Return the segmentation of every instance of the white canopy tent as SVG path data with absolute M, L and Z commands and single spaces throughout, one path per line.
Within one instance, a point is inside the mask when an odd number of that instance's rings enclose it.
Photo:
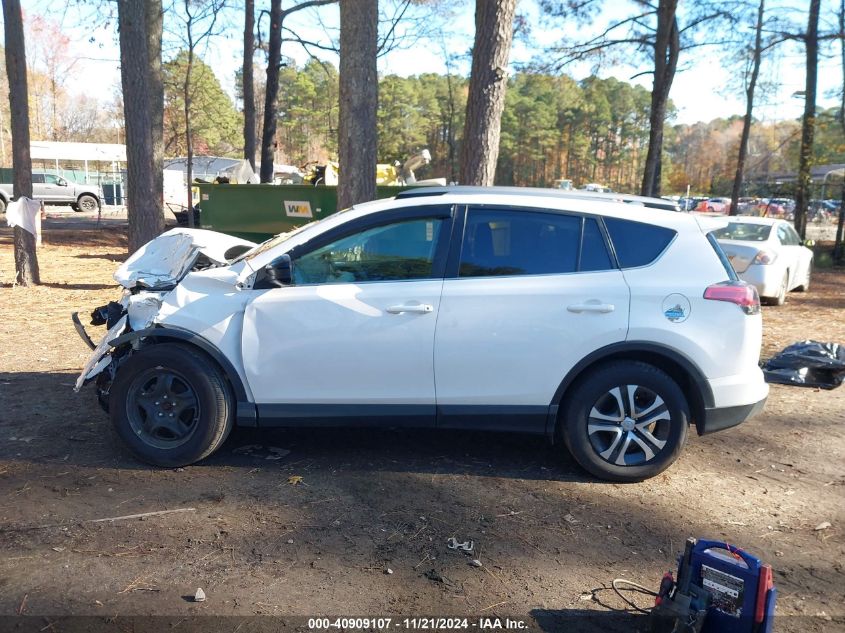
M 59 173 L 59 159 L 84 163 L 86 184 L 89 182 L 89 161 L 111 163 L 112 173 L 118 171 L 117 164 L 126 162 L 126 146 L 122 144 L 90 143 L 39 141 L 32 141 L 30 146 L 31 158 L 35 160 L 54 161 L 56 172 Z

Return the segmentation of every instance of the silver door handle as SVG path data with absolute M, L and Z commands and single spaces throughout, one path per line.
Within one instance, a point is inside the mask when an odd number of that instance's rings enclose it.
M 400 305 L 388 307 L 386 311 L 391 314 L 412 313 L 428 313 L 433 312 L 433 306 L 429 304 L 412 304 L 408 305 Z
M 609 313 L 614 311 L 616 307 L 612 304 L 594 303 L 589 302 L 582 304 L 575 304 L 567 306 L 568 311 L 576 313 L 586 312 L 605 313 Z

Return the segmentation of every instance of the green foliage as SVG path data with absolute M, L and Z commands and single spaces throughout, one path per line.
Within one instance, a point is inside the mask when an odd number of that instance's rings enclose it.
M 619 190 L 633 190 L 637 187 L 648 138 L 649 93 L 645 89 L 612 79 L 588 78 L 579 83 L 566 76 L 520 73 L 510 80 L 502 126 L 502 137 L 496 181 L 502 184 L 551 186 L 554 180 L 562 178 L 572 179 L 577 184 L 599 182 Z
M 222 88 L 212 69 L 196 55 L 193 62 L 192 79 L 189 89 L 191 126 L 195 153 L 228 156 L 238 156 L 243 145 L 242 132 L 242 116 Z M 163 64 L 162 69 L 164 89 L 164 132 L 165 154 L 169 156 L 186 155 L 185 120 L 185 83 L 188 61 L 187 51 L 180 51 L 174 59 Z
M 278 108 L 278 142 L 283 154 L 283 160 L 289 164 L 302 165 L 311 161 L 323 162 L 337 155 L 338 111 L 338 101 L 339 95 L 337 70 L 330 64 L 311 60 L 301 70 L 294 67 L 283 67 L 280 73 Z
M 845 163 L 845 138 L 838 108 L 832 108 L 818 112 L 816 121 L 813 164 L 838 164 Z
M 432 164 L 417 173 L 418 177 L 446 177 L 452 181 L 457 170 L 457 145 L 459 136 L 462 131 L 466 104 L 466 83 L 463 79 L 428 73 L 404 78 L 389 74 L 380 81 L 378 123 L 379 161 L 384 163 L 397 161 L 401 163 L 411 155 L 423 148 L 428 148 L 433 156 Z
M 496 184 L 526 186 L 552 186 L 557 179 L 571 179 L 576 186 L 596 182 L 624 192 L 638 192 L 648 145 L 650 93 L 646 88 L 612 78 L 589 77 L 579 82 L 568 76 L 521 72 L 510 78 L 503 118 Z M 465 114 L 467 85 L 465 78 L 428 73 L 407 77 L 388 75 L 380 78 L 378 118 L 379 163 L 401 162 L 422 148 L 429 148 L 433 163 L 417 172 L 418 178 L 443 177 L 455 181 Z M 337 158 L 338 76 L 334 66 L 312 61 L 302 67 L 285 67 L 281 72 L 279 100 L 278 147 L 282 162 L 298 165 Z M 684 193 L 688 184 L 693 193 L 729 195 L 735 170 L 742 120 L 739 116 L 688 125 L 666 125 L 664 132 L 663 190 L 669 193 Z M 795 170 L 801 126 L 795 120 L 770 123 L 754 122 L 750 140 L 746 191 L 750 196 L 778 175 Z M 845 162 L 845 136 L 833 110 L 819 112 L 814 162 Z

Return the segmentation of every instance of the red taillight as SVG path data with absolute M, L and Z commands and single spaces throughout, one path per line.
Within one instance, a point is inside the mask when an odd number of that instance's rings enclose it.
M 767 265 L 773 263 L 778 256 L 774 253 L 762 250 L 757 253 L 751 264 L 760 264 Z
M 734 303 L 740 307 L 745 313 L 750 315 L 759 313 L 760 309 L 760 301 L 758 293 L 754 286 L 740 282 L 723 282 L 721 283 L 712 285 L 707 288 L 704 293 L 704 298 L 709 300 L 724 301 Z

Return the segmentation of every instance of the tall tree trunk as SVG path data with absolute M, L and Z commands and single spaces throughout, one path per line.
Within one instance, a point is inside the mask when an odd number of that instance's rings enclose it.
M 448 130 L 446 136 L 448 151 L 447 157 L 449 166 L 449 175 L 448 182 L 453 182 L 457 180 L 456 151 L 455 117 L 456 113 L 456 103 L 450 65 L 448 55 L 446 60 L 447 68 L 446 80 L 447 86 L 447 108 Z
M 843 248 L 843 232 L 845 232 L 845 176 L 843 176 L 843 182 L 841 187 L 840 200 L 840 208 L 838 214 L 837 227 L 834 246 L 833 258 L 836 263 L 841 263 L 845 258 L 845 248 Z
M 276 107 L 279 85 L 279 75 L 281 63 L 281 30 L 283 18 L 281 0 L 271 0 L 267 71 L 261 151 L 260 179 L 262 183 L 272 183 L 274 173 L 274 159 L 276 124 Z
M 838 16 L 840 43 L 841 67 L 843 82 L 841 87 L 840 100 L 839 123 L 845 136 L 845 0 L 840 0 Z M 843 231 L 845 231 L 845 174 L 843 174 L 843 179 L 840 197 L 840 206 L 838 217 L 837 227 L 834 245 L 833 257 L 835 262 L 840 263 L 845 259 L 845 248 L 843 248 Z
M 156 163 L 151 131 L 153 122 L 150 94 L 151 58 L 147 34 L 145 3 L 128 0 L 120 0 L 118 6 L 118 17 L 121 63 L 121 72 L 127 153 L 127 206 L 129 226 L 129 252 L 133 252 L 162 232 L 164 224 L 159 195 L 156 189 Z
M 340 52 L 339 75 L 340 108 L 339 113 L 339 168 L 338 207 L 342 209 L 358 203 L 375 199 L 376 193 L 377 131 L 378 81 L 376 64 L 377 54 L 378 9 L 377 0 L 340 0 Z
M 513 33 L 513 23 L 516 0 L 476 0 L 475 15 L 476 30 L 472 58 L 472 63 L 463 140 L 461 149 L 460 184 L 488 186 L 494 183 L 495 173 L 499 150 L 502 112 L 504 108 L 507 83 L 507 68 Z
M 795 229 L 803 239 L 806 235 L 807 212 L 811 195 L 811 163 L 814 137 L 818 62 L 818 27 L 820 8 L 820 0 L 810 0 L 808 26 L 804 37 L 806 53 L 806 71 L 805 104 L 802 126 L 801 144 L 799 158 L 798 183 L 794 220 Z
M 754 101 L 754 95 L 762 57 L 762 32 L 765 0 L 760 0 L 758 8 L 752 64 L 752 70 L 746 90 L 746 109 L 741 136 L 735 177 L 732 189 L 730 210 L 728 215 L 738 215 L 738 201 L 743 183 L 744 172 L 751 126 Z
M 253 170 L 255 169 L 256 138 L 256 117 L 254 95 L 253 63 L 255 42 L 254 11 L 254 0 L 245 0 L 244 40 L 243 51 L 242 84 L 244 125 L 243 131 L 244 137 L 244 158 L 248 160 Z
M 677 66 L 680 49 L 679 33 L 676 15 L 678 0 L 659 0 L 657 15 L 657 30 L 654 48 L 654 78 L 649 119 L 649 139 L 641 190 L 643 196 L 659 196 L 662 176 L 662 155 L 664 131 L 668 99 Z
M 163 217 L 163 176 L 164 156 L 163 123 L 164 96 L 161 57 L 162 57 L 162 39 L 163 17 L 162 0 L 146 0 L 146 31 L 149 60 L 148 77 L 150 112 L 150 131 L 153 154 L 154 200 L 157 214 Z
M 185 0 L 187 48 L 187 60 L 185 76 L 183 87 L 183 96 L 185 123 L 186 151 L 187 208 L 188 227 L 194 228 L 194 223 L 192 187 L 193 175 L 193 150 L 191 116 L 192 95 L 191 88 L 191 83 L 194 58 L 193 17 L 191 13 L 190 0 Z
M 15 198 L 32 196 L 32 176 L 30 147 L 27 74 L 25 45 L 20 0 L 3 0 L 6 69 L 8 79 L 12 143 L 13 191 Z M 13 232 L 13 243 L 16 278 L 16 283 L 25 286 L 40 283 L 40 274 L 36 251 L 36 240 L 35 236 L 16 225 Z

